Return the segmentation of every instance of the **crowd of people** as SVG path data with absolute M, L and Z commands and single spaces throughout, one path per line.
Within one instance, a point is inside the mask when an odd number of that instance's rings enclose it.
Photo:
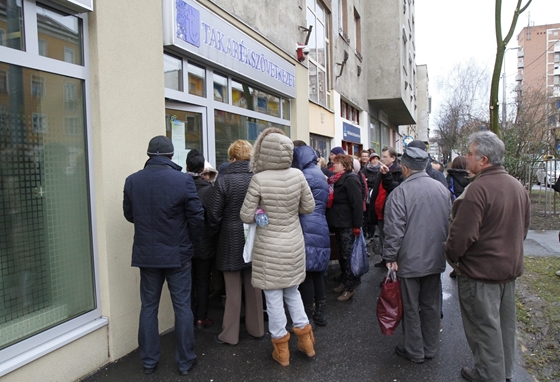
M 238 343 L 242 313 L 247 333 L 258 340 L 265 335 L 265 313 L 272 344 L 272 358 L 282 366 L 290 365 L 290 332 L 297 336 L 297 349 L 314 358 L 315 326 L 327 326 L 326 288 L 325 277 L 333 251 L 341 269 L 336 277 L 338 302 L 344 303 L 353 297 L 362 280 L 349 267 L 356 239 L 364 236 L 373 253 L 381 257 L 376 267 L 395 270 L 401 283 L 404 342 L 395 348 L 396 355 L 418 364 L 433 358 L 438 350 L 442 315 L 442 276 L 447 262 L 454 268 L 451 277 L 457 277 L 464 330 L 474 356 L 474 367 L 464 367 L 460 373 L 468 381 L 504 381 L 512 378 L 515 347 L 515 280 L 523 271 L 523 242 L 528 230 L 530 216 L 529 199 L 525 188 L 503 169 L 504 144 L 495 134 L 485 131 L 470 136 L 468 155 L 456 157 L 447 167 L 431 158 L 423 141 L 411 141 L 401 156 L 393 147 L 383 147 L 380 154 L 372 149 L 349 156 L 342 147 L 332 147 L 328 162 L 302 140 L 292 141 L 281 129 L 269 128 L 262 132 L 253 145 L 244 139 L 233 142 L 228 149 L 229 161 L 216 171 L 209 167 L 201 151 L 191 149 L 186 158 L 186 172 L 171 160 L 174 150 L 170 139 L 161 135 L 150 140 L 144 169 L 126 178 L 123 205 L 125 218 L 134 224 L 133 266 L 139 267 L 141 308 L 138 341 L 145 374 L 153 374 L 159 361 L 158 307 L 163 283 L 167 281 L 175 314 L 176 358 L 179 374 L 186 375 L 195 365 L 194 328 L 202 329 L 215 324 L 208 314 L 209 295 L 216 290 L 225 296 L 221 332 L 213 337 L 216 343 L 234 346 Z M 244 256 L 247 225 L 256 224 L 250 262 Z M 266 220 L 257 224 L 256 213 L 266 213 Z

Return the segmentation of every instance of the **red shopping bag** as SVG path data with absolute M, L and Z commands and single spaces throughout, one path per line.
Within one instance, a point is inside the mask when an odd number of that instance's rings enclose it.
M 377 301 L 377 317 L 381 330 L 384 335 L 392 335 L 402 319 L 403 310 L 402 305 L 402 300 L 400 282 L 397 278 L 395 270 L 389 269 L 387 276 L 383 278 L 380 294 Z

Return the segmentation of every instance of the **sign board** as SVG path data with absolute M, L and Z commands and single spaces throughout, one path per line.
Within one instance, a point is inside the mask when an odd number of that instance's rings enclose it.
M 344 122 L 343 123 L 343 140 L 358 143 L 362 142 L 361 141 L 361 136 L 360 127 L 357 127 L 351 124 Z
M 292 98 L 296 95 L 295 79 L 295 66 L 226 21 L 213 13 L 193 0 L 163 0 L 164 45 L 183 51 L 189 52 L 212 64 L 240 74 Z

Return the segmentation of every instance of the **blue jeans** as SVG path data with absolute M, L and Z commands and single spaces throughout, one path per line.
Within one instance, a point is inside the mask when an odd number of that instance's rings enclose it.
M 140 355 L 144 368 L 154 368 L 160 359 L 160 338 L 158 326 L 158 313 L 161 294 L 164 281 L 167 281 L 175 314 L 176 360 L 179 371 L 185 371 L 191 368 L 196 359 L 194 351 L 194 337 L 193 314 L 191 308 L 191 261 L 180 268 L 140 268 L 140 295 L 142 304 L 140 314 L 138 337 Z

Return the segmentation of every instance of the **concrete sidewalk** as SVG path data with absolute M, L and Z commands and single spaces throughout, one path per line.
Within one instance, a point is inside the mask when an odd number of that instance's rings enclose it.
M 249 336 L 242 325 L 239 345 L 233 346 L 216 344 L 212 337 L 220 332 L 223 310 L 220 297 L 211 301 L 209 315 L 215 322 L 213 326 L 200 331 L 195 329 L 196 349 L 198 364 L 185 378 L 177 374 L 174 358 L 174 333 L 162 334 L 160 365 L 153 376 L 144 376 L 137 350 L 86 378 L 83 382 L 126 381 L 319 381 L 423 381 L 439 382 L 462 381 L 460 371 L 462 367 L 472 365 L 472 355 L 464 336 L 458 301 L 456 280 L 448 277 L 450 268 L 442 275 L 444 296 L 441 347 L 435 358 L 418 365 L 398 357 L 394 353 L 395 346 L 402 343 L 402 331 L 399 327 L 393 336 L 386 337 L 381 334 L 376 317 L 376 304 L 380 282 L 386 271 L 372 267 L 379 258 L 373 255 L 370 259 L 370 271 L 362 278 L 362 282 L 352 300 L 344 303 L 336 301 L 337 294 L 331 291 L 338 284 L 331 279 L 338 273 L 338 266 L 330 267 L 327 282 L 328 325 L 315 331 L 317 357 L 309 359 L 297 350 L 297 339 L 293 335 L 290 344 L 291 355 L 289 367 L 280 367 L 271 357 L 272 347 L 268 332 L 262 340 L 256 340 Z M 560 256 L 560 245 L 557 231 L 530 231 L 525 244 L 526 256 Z M 535 381 L 518 363 L 513 378 L 515 382 Z

